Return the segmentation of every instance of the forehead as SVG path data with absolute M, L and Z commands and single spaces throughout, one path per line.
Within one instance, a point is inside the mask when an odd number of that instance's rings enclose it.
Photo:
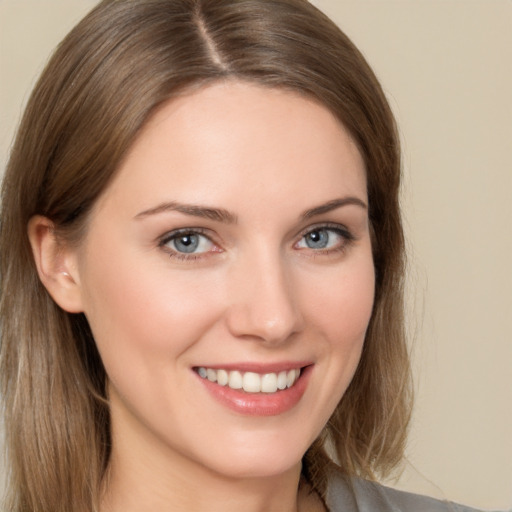
M 324 202 L 328 195 L 359 194 L 366 198 L 366 179 L 363 161 L 355 143 L 339 121 L 328 109 L 314 100 L 290 91 L 228 81 L 211 85 L 181 95 L 162 106 L 148 122 L 130 149 L 106 195 L 114 191 L 133 194 L 138 203 L 147 199 L 148 204 L 139 206 L 153 207 L 152 202 L 167 199 L 193 201 L 209 204 L 213 201 L 235 203 L 238 196 L 245 195 L 243 201 L 274 200 L 287 201 L 285 191 L 303 203 Z

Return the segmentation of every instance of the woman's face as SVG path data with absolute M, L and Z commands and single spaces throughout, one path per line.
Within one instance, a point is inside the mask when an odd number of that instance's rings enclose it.
M 140 134 L 115 178 L 94 207 L 86 237 L 75 256 L 82 308 L 88 319 L 108 375 L 115 457 L 147 465 L 177 463 L 235 477 L 270 476 L 297 467 L 304 452 L 319 434 L 349 384 L 359 361 L 374 297 L 374 273 L 368 219 L 365 171 L 360 153 L 346 131 L 325 107 L 293 93 L 226 81 L 177 98 L 160 109 Z

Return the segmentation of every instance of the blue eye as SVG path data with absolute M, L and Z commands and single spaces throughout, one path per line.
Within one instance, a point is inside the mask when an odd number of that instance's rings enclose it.
M 181 254 L 192 254 L 205 253 L 211 251 L 214 246 L 213 242 L 206 236 L 194 231 L 186 231 L 184 232 L 179 232 L 172 234 L 162 241 L 161 245 Z
M 329 244 L 330 238 L 330 233 L 326 230 L 317 230 L 309 233 L 304 237 L 305 242 L 308 247 L 314 249 L 322 249 L 326 248 Z
M 172 241 L 174 248 L 180 252 L 187 253 L 191 253 L 195 252 L 198 247 L 200 241 L 198 235 L 190 234 L 191 235 L 182 235 L 178 238 L 176 238 Z
M 339 248 L 343 247 L 345 243 L 350 237 L 342 233 L 340 229 L 322 227 L 311 230 L 303 235 L 296 247 L 300 249 L 326 250 Z

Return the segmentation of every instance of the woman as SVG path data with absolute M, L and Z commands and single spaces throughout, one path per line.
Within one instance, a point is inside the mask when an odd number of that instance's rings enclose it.
M 371 481 L 392 471 L 401 460 L 410 410 L 409 363 L 404 341 L 402 312 L 403 240 L 398 203 L 400 170 L 399 147 L 393 118 L 377 80 L 358 51 L 336 26 L 311 5 L 301 0 L 122 0 L 102 2 L 60 45 L 33 92 L 13 148 L 3 187 L 1 249 L 2 381 L 10 475 L 8 511 L 255 510 L 451 510 L 454 506 L 388 490 Z

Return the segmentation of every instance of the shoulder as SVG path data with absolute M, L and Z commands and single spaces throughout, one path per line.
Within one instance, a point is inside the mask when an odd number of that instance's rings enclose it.
M 336 474 L 332 474 L 329 480 L 326 499 L 330 512 L 460 512 L 478 512 L 474 509 L 453 503 L 411 493 L 400 491 L 386 487 L 377 483 L 356 478 L 351 478 Z

